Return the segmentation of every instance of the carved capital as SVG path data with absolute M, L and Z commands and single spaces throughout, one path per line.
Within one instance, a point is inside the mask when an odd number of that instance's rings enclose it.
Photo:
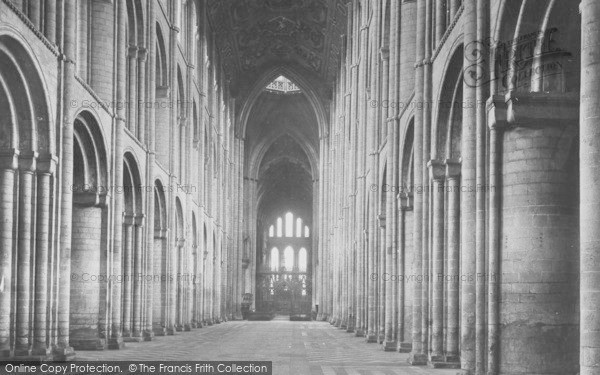
M 430 160 L 427 164 L 428 170 L 429 168 L 430 179 L 436 181 L 443 181 L 445 177 L 445 166 L 443 162 L 438 160 Z
M 453 159 L 446 159 L 444 162 L 445 166 L 446 178 L 449 179 L 456 179 L 456 178 L 460 177 L 461 171 L 461 164 L 459 160 Z
M 18 163 L 19 151 L 15 149 L 6 149 L 0 151 L 0 169 L 9 169 L 16 170 L 18 167 Z
M 38 153 L 34 151 L 28 151 L 26 152 L 21 152 L 18 158 L 18 166 L 21 171 L 25 171 L 32 172 L 36 171 L 37 163 Z

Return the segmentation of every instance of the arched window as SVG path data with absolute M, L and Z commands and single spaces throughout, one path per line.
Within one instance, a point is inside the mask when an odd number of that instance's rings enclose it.
M 279 250 L 275 247 L 271 249 L 270 263 L 270 267 L 271 271 L 276 272 L 278 271 L 279 265 Z
M 282 218 L 278 218 L 277 221 L 277 237 L 282 237 L 283 229 L 283 227 L 282 229 L 283 223 Z
M 269 229 L 269 237 L 274 237 L 274 225 L 271 225 Z
M 301 218 L 297 218 L 296 221 L 296 237 L 301 237 L 302 235 L 302 220 Z
M 298 258 L 298 267 L 300 272 L 307 272 L 307 252 L 305 248 L 301 248 L 299 251 Z
M 307 237 L 311 236 L 310 235 L 309 227 L 307 226 L 305 226 L 304 232 L 304 236 Z
M 290 212 L 288 212 L 285 216 L 285 236 L 288 237 L 293 237 L 293 232 L 294 228 L 293 223 L 293 214 Z
M 294 252 L 293 247 L 289 246 L 285 248 L 284 253 L 284 267 L 286 271 L 291 271 L 293 270 L 294 260 Z

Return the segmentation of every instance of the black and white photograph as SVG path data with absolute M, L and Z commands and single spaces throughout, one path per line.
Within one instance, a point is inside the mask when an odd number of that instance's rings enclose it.
M 0 0 L 0 375 L 600 375 L 600 0 Z

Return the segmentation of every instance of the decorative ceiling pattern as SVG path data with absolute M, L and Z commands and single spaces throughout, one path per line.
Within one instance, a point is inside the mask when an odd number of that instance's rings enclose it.
M 208 14 L 212 30 L 216 33 L 219 51 L 227 78 L 233 81 L 248 79 L 261 74 L 263 69 L 279 64 L 296 64 L 307 71 L 331 82 L 334 77 L 342 43 L 341 36 L 346 30 L 347 0 L 210 0 Z

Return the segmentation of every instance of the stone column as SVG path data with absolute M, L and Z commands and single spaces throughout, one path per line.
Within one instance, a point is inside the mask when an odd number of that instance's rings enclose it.
M 132 291 L 132 311 L 133 329 L 132 336 L 137 341 L 141 340 L 142 332 L 142 291 L 144 275 L 142 265 L 143 242 L 144 238 L 143 234 L 144 230 L 144 214 L 136 214 L 134 220 L 134 227 L 133 232 L 135 244 L 133 248 L 134 252 L 132 259 L 133 266 L 132 271 L 133 290 Z
M 433 196 L 432 207 L 432 247 L 431 251 L 432 255 L 432 297 L 431 314 L 432 318 L 431 351 L 429 355 L 429 362 L 435 366 L 437 362 L 443 362 L 443 342 L 444 318 L 443 314 L 444 300 L 444 199 L 444 181 L 445 173 L 444 166 L 439 160 L 432 160 L 428 162 L 430 177 L 433 183 L 432 196 Z
M 448 159 L 445 162 L 446 169 L 447 213 L 447 271 L 444 273 L 448 276 L 447 285 L 447 328 L 445 361 L 449 362 L 459 362 L 459 312 L 460 308 L 459 303 L 459 293 L 461 280 L 460 269 L 460 162 Z
M 423 365 L 427 363 L 427 357 L 423 347 L 421 322 L 423 315 L 427 316 L 423 308 L 422 293 L 423 288 L 422 283 L 417 282 L 413 284 L 412 325 L 412 351 L 409 358 L 410 365 Z M 415 93 L 413 101 L 418 105 L 423 103 L 424 67 L 423 62 L 425 51 L 425 0 L 417 0 L 417 16 L 415 82 Z M 422 255 L 423 239 L 423 194 L 422 190 L 417 190 L 414 195 L 413 234 L 413 250 L 415 254 L 412 267 L 412 274 L 426 277 L 422 273 L 423 259 Z M 423 189 L 423 174 L 421 173 L 423 166 L 423 110 L 416 110 L 414 128 L 414 185 L 416 189 Z
M 446 4 L 447 0 L 436 0 L 436 7 L 435 11 L 436 15 L 435 34 L 435 41 L 436 47 L 439 47 L 442 38 L 446 30 L 447 25 L 446 24 Z
M 156 98 L 156 84 L 155 80 L 156 64 L 156 26 L 155 22 L 148 22 L 148 53 L 147 74 L 146 99 L 149 105 L 140 110 L 147 112 L 145 115 L 147 119 L 146 135 L 148 151 L 147 154 L 147 186 L 155 186 L 154 172 L 156 156 L 155 128 L 156 112 L 154 107 Z M 150 341 L 154 335 L 153 322 L 153 305 L 159 303 L 161 300 L 154 300 L 154 288 L 159 287 L 161 284 L 154 279 L 158 273 L 154 271 L 155 231 L 154 223 L 155 205 L 154 188 L 152 191 L 145 194 L 146 200 L 146 210 L 148 217 L 146 228 L 146 271 L 148 275 L 152 275 L 152 281 L 146 283 L 145 320 L 144 335 L 145 341 Z M 148 4 L 148 20 L 154 20 L 156 11 L 157 2 L 151 1 Z M 145 123 L 145 121 L 139 121 Z
M 488 187 L 501 190 L 501 232 L 499 245 L 502 250 L 502 257 L 491 256 L 498 251 L 490 248 L 490 265 L 502 271 L 502 275 L 494 274 L 475 275 L 478 280 L 489 279 L 491 287 L 499 278 L 499 346 L 497 350 L 501 353 L 500 373 L 531 374 L 576 373 L 578 369 L 577 344 L 586 335 L 578 330 L 579 322 L 589 322 L 588 315 L 583 311 L 579 312 L 577 293 L 579 286 L 577 278 L 581 266 L 584 270 L 592 261 L 587 259 L 580 264 L 578 256 L 579 225 L 577 207 L 581 203 L 573 193 L 573 183 L 578 179 L 577 130 L 579 115 L 579 97 L 574 93 L 520 93 L 510 92 L 499 102 L 495 103 L 496 126 L 505 114 L 509 125 L 502 133 L 501 145 L 502 187 Z M 587 203 L 582 206 L 582 212 L 592 205 Z M 581 359 L 588 359 L 583 351 Z M 581 224 L 585 226 L 587 222 L 582 219 Z M 584 155 L 582 163 L 588 161 Z M 491 261 L 499 262 L 498 267 Z M 585 307 L 586 299 L 581 299 Z
M 34 332 L 33 355 L 40 355 L 44 357 L 48 356 L 50 352 L 47 342 L 48 326 L 47 328 L 48 314 L 48 276 L 49 272 L 48 259 L 50 244 L 50 237 L 51 213 L 50 209 L 51 189 L 51 181 L 55 168 L 55 160 L 46 154 L 38 163 L 37 184 L 37 204 L 35 266 L 34 324 Z
M 476 176 L 476 88 L 465 79 L 463 85 L 463 103 L 474 103 L 468 106 L 463 106 L 463 119 L 461 141 L 461 155 L 462 159 L 461 168 L 461 198 L 461 239 L 461 275 L 472 276 L 476 274 L 476 255 L 475 230 L 466 230 L 476 226 L 476 196 L 475 192 Z M 474 280 L 467 280 L 461 283 L 461 352 L 461 368 L 470 371 L 475 370 L 475 345 L 476 341 L 475 324 L 476 289 Z M 476 0 L 463 0 L 464 11 L 463 15 L 464 23 L 464 44 L 468 45 L 477 39 L 476 30 Z M 472 65 L 472 57 L 465 53 L 463 69 L 469 69 Z
M 407 248 L 407 239 L 406 230 L 407 212 L 413 210 L 412 202 L 413 198 L 412 192 L 408 191 L 404 191 L 398 195 L 400 214 L 398 225 L 398 274 L 405 275 L 410 272 L 412 266 L 409 262 Z M 410 293 L 407 293 L 406 280 L 402 280 L 399 284 L 398 297 L 399 306 L 398 323 L 398 351 L 402 353 L 410 353 L 412 349 L 412 345 L 406 323 L 406 317 L 407 313 L 406 309 L 407 301 L 410 297 Z M 402 187 L 407 185 L 407 181 L 402 181 Z
M 15 170 L 17 167 L 17 154 L 14 152 L 3 155 L 0 159 L 1 166 L 0 175 L 0 281 L 4 287 L 0 295 L 0 358 L 6 358 L 10 356 L 11 352 L 11 317 L 12 277 L 13 231 L 14 203 L 16 194 L 15 189 Z
M 133 280 L 135 276 L 133 270 L 134 245 L 135 241 L 134 235 L 134 216 L 130 214 L 124 214 L 123 225 L 122 229 L 123 233 L 122 264 L 123 269 L 122 278 L 122 307 L 123 315 L 122 319 L 123 335 L 128 342 L 132 333 L 132 288 Z
M 41 15 L 41 1 L 28 1 L 27 3 L 29 19 L 32 23 L 36 29 L 40 29 L 41 23 L 40 25 Z
M 138 140 L 143 144 L 146 144 L 148 134 L 146 132 L 147 127 L 146 120 L 146 105 L 147 101 L 146 90 L 146 65 L 147 49 L 143 47 L 139 47 L 137 55 L 137 102 L 134 104 L 137 108 L 137 128 L 136 132 Z
M 379 189 L 370 188 L 369 206 L 368 251 L 369 276 L 367 305 L 368 307 L 368 330 L 366 338 L 367 342 L 376 342 L 377 338 L 377 330 L 376 321 L 377 310 L 376 306 L 377 300 L 376 289 L 377 277 L 373 278 L 372 274 L 376 276 L 379 270 L 376 266 L 377 238 L 377 215 L 378 193 Z M 378 145 L 377 126 L 372 126 L 368 128 L 367 144 L 369 155 L 369 187 L 378 186 L 379 182 L 378 173 Z M 372 53 L 371 62 L 371 71 L 375 72 L 379 71 L 379 59 L 376 49 L 378 46 L 376 42 L 380 37 L 378 28 L 380 16 L 379 8 L 380 2 L 374 2 L 373 16 L 370 21 L 369 34 L 369 40 L 372 42 L 367 44 L 371 49 Z M 375 73 L 367 76 L 370 81 L 371 93 L 377 93 L 379 77 Z M 376 124 L 378 117 L 378 112 L 377 108 L 370 108 L 367 123 Z M 371 94 L 370 100 L 376 100 L 377 96 Z
M 46 37 L 50 43 L 55 44 L 56 42 L 56 0 L 46 0 L 44 3 L 44 25 L 45 29 L 44 33 Z
M 33 189 L 35 183 L 34 176 L 37 154 L 31 152 L 27 154 L 21 154 L 19 158 L 19 192 L 18 207 L 17 257 L 16 261 L 17 273 L 15 328 L 15 356 L 29 356 L 31 353 L 30 328 L 31 330 L 30 317 L 32 307 L 31 288 L 31 271 L 34 212 L 35 207 L 33 203 L 34 194 Z
M 66 360 L 74 357 L 74 352 L 69 343 L 70 301 L 70 286 L 71 270 L 70 266 L 71 252 L 72 220 L 72 214 L 73 194 L 71 190 L 73 183 L 73 121 L 70 107 L 75 79 L 76 23 L 76 0 L 64 0 L 64 45 L 63 52 L 66 58 L 64 68 L 64 89 L 62 101 L 62 132 L 60 162 L 60 185 L 61 189 L 60 206 L 60 225 L 59 234 L 60 238 L 59 261 L 59 279 L 61 283 L 58 293 L 57 310 L 57 323 L 58 339 L 54 354 L 54 360 Z
M 582 30 L 581 59 L 581 99 L 580 122 L 580 237 L 581 247 L 580 262 L 581 266 L 580 295 L 581 312 L 580 347 L 580 375 L 596 375 L 600 370 L 600 308 L 598 297 L 600 293 L 600 284 L 597 280 L 600 276 L 600 244 L 598 228 L 600 224 L 600 187 L 596 179 L 600 172 L 600 108 L 599 104 L 600 85 L 600 2 L 593 0 L 582 0 L 580 7 L 582 19 L 581 24 Z
M 123 141 L 125 122 L 126 83 L 125 79 L 127 51 L 126 37 L 127 10 L 125 0 L 119 0 L 117 4 L 117 30 L 116 52 L 117 58 L 116 87 L 117 114 L 114 125 L 114 141 L 113 178 L 115 186 L 123 187 Z M 123 347 L 122 328 L 122 312 L 121 308 L 122 298 L 122 283 L 112 282 L 108 285 L 111 292 L 111 325 L 109 343 L 109 349 L 119 349 Z M 123 212 L 123 196 L 115 196 L 113 206 L 113 248 L 111 274 L 115 277 L 122 274 L 122 258 Z
M 450 10 L 449 8 L 450 15 L 449 20 L 450 18 L 450 22 L 452 22 L 456 15 L 458 11 L 461 4 L 461 0 L 450 0 Z
M 423 135 L 422 164 L 415 167 L 415 173 L 422 173 L 423 202 L 422 221 L 422 241 L 421 245 L 422 257 L 422 269 L 421 274 L 423 275 L 422 296 L 422 306 L 423 312 L 421 316 L 423 352 L 427 357 L 430 347 L 430 304 L 431 292 L 430 288 L 431 274 L 430 254 L 431 244 L 431 201 L 432 197 L 431 190 L 431 183 L 429 179 L 429 171 L 425 164 L 431 157 L 431 129 L 432 109 L 431 105 L 432 101 L 432 65 L 431 58 L 432 54 L 433 30 L 433 0 L 425 0 L 425 30 L 424 35 L 423 82 L 422 117 Z
M 130 45 L 129 47 L 128 62 L 128 73 L 127 77 L 128 91 L 128 102 L 127 109 L 128 107 L 127 119 L 127 128 L 137 137 L 139 137 L 137 126 L 137 79 L 138 72 L 137 68 L 138 56 L 139 47 Z

